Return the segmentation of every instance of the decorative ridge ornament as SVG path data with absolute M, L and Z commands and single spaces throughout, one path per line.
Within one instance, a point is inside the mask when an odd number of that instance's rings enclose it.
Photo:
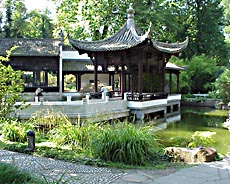
M 127 18 L 127 29 L 129 29 L 134 26 L 135 26 L 134 19 L 134 15 L 135 11 L 132 7 L 132 6 L 131 4 L 128 10 L 127 8 L 127 15 L 128 13 Z

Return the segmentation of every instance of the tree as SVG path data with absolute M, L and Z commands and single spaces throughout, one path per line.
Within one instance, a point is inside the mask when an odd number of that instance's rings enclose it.
M 222 0 L 222 2 L 225 8 L 224 11 L 225 9 L 224 14 L 225 12 L 225 18 L 226 22 L 224 30 L 227 37 L 227 40 L 230 44 L 230 0 Z
M 15 104 L 17 101 L 22 99 L 21 94 L 23 91 L 24 83 L 21 77 L 23 72 L 19 71 L 14 71 L 10 65 L 7 66 L 7 61 L 8 63 L 11 52 L 17 47 L 13 47 L 11 50 L 6 52 L 6 57 L 2 56 L 0 56 L 0 74 L 1 72 L 0 79 L 0 115 L 1 119 L 11 118 L 10 117 L 11 113 L 13 113 L 16 107 Z M 22 106 L 18 106 L 18 108 L 20 107 Z
M 224 19 L 224 10 L 220 0 L 186 0 L 186 5 L 188 11 L 187 18 L 191 20 L 190 23 L 190 27 L 185 21 L 184 27 L 188 28 L 185 30 L 190 39 L 189 48 L 185 51 L 186 57 L 191 58 L 195 55 L 205 54 L 206 56 L 216 58 L 218 62 L 218 65 L 225 65 L 228 61 L 227 56 L 227 48 L 225 42 L 225 38 L 223 33 Z
M 57 19 L 58 19 L 56 32 L 58 32 L 60 28 L 67 33 L 72 37 L 80 39 L 84 39 L 89 38 L 94 40 L 103 38 L 114 32 L 117 28 L 123 24 L 123 16 L 120 12 L 122 7 L 128 2 L 125 0 L 124 1 L 118 0 L 101 0 L 97 1 L 87 0 L 82 1 L 78 0 L 63 0 L 60 5 L 57 9 Z
M 38 38 L 52 38 L 53 36 L 53 26 L 51 18 L 48 16 L 50 12 L 47 10 L 43 12 L 37 10 L 33 10 L 27 14 L 27 33 L 24 34 L 25 37 Z
M 17 1 L 15 0 L 7 0 L 5 1 L 6 15 L 6 19 L 5 24 L 3 27 L 3 28 L 5 32 L 5 36 L 6 38 L 13 37 L 22 37 L 23 33 L 23 27 L 27 26 L 26 25 L 26 9 L 25 5 L 22 0 Z
M 143 1 L 139 0 L 118 0 L 90 1 L 70 0 L 63 0 L 60 5 L 57 9 L 57 33 L 61 27 L 62 29 L 72 37 L 78 39 L 86 39 L 88 38 L 94 40 L 102 39 L 112 34 L 120 28 L 124 23 L 126 19 L 126 11 L 131 3 L 136 12 L 135 15 L 136 23 L 139 27 L 143 31 L 147 30 L 151 21 L 153 24 L 153 37 L 158 38 L 169 41 L 176 41 L 174 34 L 176 32 L 181 28 L 174 19 L 178 19 L 177 15 L 169 16 L 171 12 L 170 8 L 166 8 L 165 6 L 162 6 L 163 0 L 154 1 L 148 0 Z M 166 23 L 163 23 L 163 20 L 166 20 Z M 172 30 L 175 28 L 174 33 Z
M 20 38 L 24 37 L 29 38 L 43 38 L 52 37 L 53 30 L 53 26 L 49 17 L 50 12 L 48 10 L 41 12 L 34 10 L 28 13 L 24 3 L 24 0 L 5 0 L 4 3 L 5 17 L 1 16 L 1 14 L 0 13 L 0 18 L 2 21 L 1 32 L 0 36 L 2 37 L 11 38 Z
M 220 70 L 219 66 L 218 68 L 216 59 L 213 59 L 208 57 L 204 55 L 199 55 L 201 56 L 195 56 L 190 60 L 186 59 L 182 59 L 172 58 L 171 62 L 173 62 L 180 66 L 185 66 L 186 70 L 181 72 L 180 79 L 181 94 L 182 93 L 207 93 L 212 90 L 213 86 L 212 85 L 218 76 L 218 73 Z
M 229 69 L 225 69 L 225 71 L 221 74 L 219 78 L 217 78 L 214 84 L 215 86 L 215 92 L 214 92 L 216 96 L 221 98 L 223 101 L 223 102 L 227 103 L 230 102 L 230 71 Z

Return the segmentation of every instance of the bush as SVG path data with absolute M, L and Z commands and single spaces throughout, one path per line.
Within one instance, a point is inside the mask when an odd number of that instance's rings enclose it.
M 191 140 L 189 144 L 188 143 L 188 147 L 193 148 L 200 146 L 209 146 L 213 144 L 214 142 L 213 138 L 211 137 L 216 134 L 215 132 L 205 131 L 197 131 L 191 136 Z
M 54 128 L 59 126 L 60 125 L 68 123 L 66 124 L 70 123 L 69 122 L 68 118 L 64 115 L 60 113 L 56 113 L 51 110 L 49 111 L 43 111 L 37 112 L 34 114 L 32 116 L 29 120 L 28 123 L 33 124 L 34 127 L 39 131 L 46 132 L 46 133 Z
M 212 137 L 214 134 L 215 136 L 215 132 L 205 131 L 196 131 L 196 132 L 191 135 L 193 136 L 187 137 L 177 137 L 171 138 L 171 142 L 172 146 L 180 147 L 184 147 L 195 148 L 199 146 L 209 146 L 213 144 L 214 142 L 214 141 Z
M 215 86 L 215 91 L 211 93 L 213 94 L 211 95 L 218 97 L 222 99 L 224 103 L 228 103 L 230 100 L 230 71 L 229 69 L 225 69 L 225 71 L 218 77 L 220 78 L 217 78 L 214 84 Z
M 1 169 L 0 176 L 0 183 L 9 184 L 37 184 L 35 183 L 39 184 L 46 183 L 32 176 L 26 172 L 20 171 L 14 166 L 10 164 L 0 163 L 0 171 Z
M 25 124 L 19 122 L 15 120 L 13 121 L 6 121 L 6 122 L 2 124 L 2 134 L 5 139 L 9 141 L 22 143 L 26 142 L 27 138 L 26 133 L 28 130 L 32 128 L 31 125 L 25 123 Z
M 149 127 L 138 127 L 132 124 L 126 123 L 119 123 L 112 125 L 114 126 L 109 125 L 102 127 L 96 131 L 92 139 L 91 144 L 91 150 L 93 155 L 98 158 L 102 159 L 106 161 L 119 162 L 132 165 L 145 165 L 147 161 L 154 159 L 154 155 L 159 151 L 159 146 L 154 135 L 149 131 Z
M 79 125 L 74 125 L 70 123 L 72 122 L 68 122 L 61 124 L 53 129 L 49 132 L 49 139 L 54 142 L 58 144 L 56 145 L 62 146 L 67 145 L 72 147 L 73 148 L 88 149 L 89 142 L 92 136 L 91 135 L 95 130 L 96 129 L 96 125 L 92 124 L 85 124 L 81 126 Z

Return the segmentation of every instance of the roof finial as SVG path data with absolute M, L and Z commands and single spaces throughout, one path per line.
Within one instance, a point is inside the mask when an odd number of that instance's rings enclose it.
M 135 11 L 132 7 L 132 2 L 129 7 L 129 9 L 127 9 L 127 14 L 128 14 L 127 18 L 128 16 L 127 23 L 127 29 L 130 29 L 133 25 L 134 27 L 134 15 Z

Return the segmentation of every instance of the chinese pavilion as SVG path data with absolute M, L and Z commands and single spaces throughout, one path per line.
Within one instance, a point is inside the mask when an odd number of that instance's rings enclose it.
M 114 86 L 113 78 L 115 72 L 120 74 L 120 91 L 122 95 L 126 92 L 139 93 L 165 93 L 165 79 L 166 65 L 172 55 L 177 55 L 187 47 L 188 43 L 188 39 L 182 42 L 172 43 L 165 43 L 157 41 L 151 38 L 151 24 L 146 33 L 143 34 L 135 24 L 134 19 L 134 9 L 130 7 L 127 11 L 128 17 L 124 26 L 113 35 L 105 39 L 97 41 L 87 41 L 75 40 L 69 37 L 69 41 L 73 48 L 77 50 L 80 54 L 87 53 L 94 65 L 94 89 L 96 93 L 98 90 L 98 66 L 101 66 L 102 72 L 109 73 L 111 81 L 110 82 L 111 86 Z M 112 66 L 116 69 L 113 71 L 109 71 L 108 68 Z

